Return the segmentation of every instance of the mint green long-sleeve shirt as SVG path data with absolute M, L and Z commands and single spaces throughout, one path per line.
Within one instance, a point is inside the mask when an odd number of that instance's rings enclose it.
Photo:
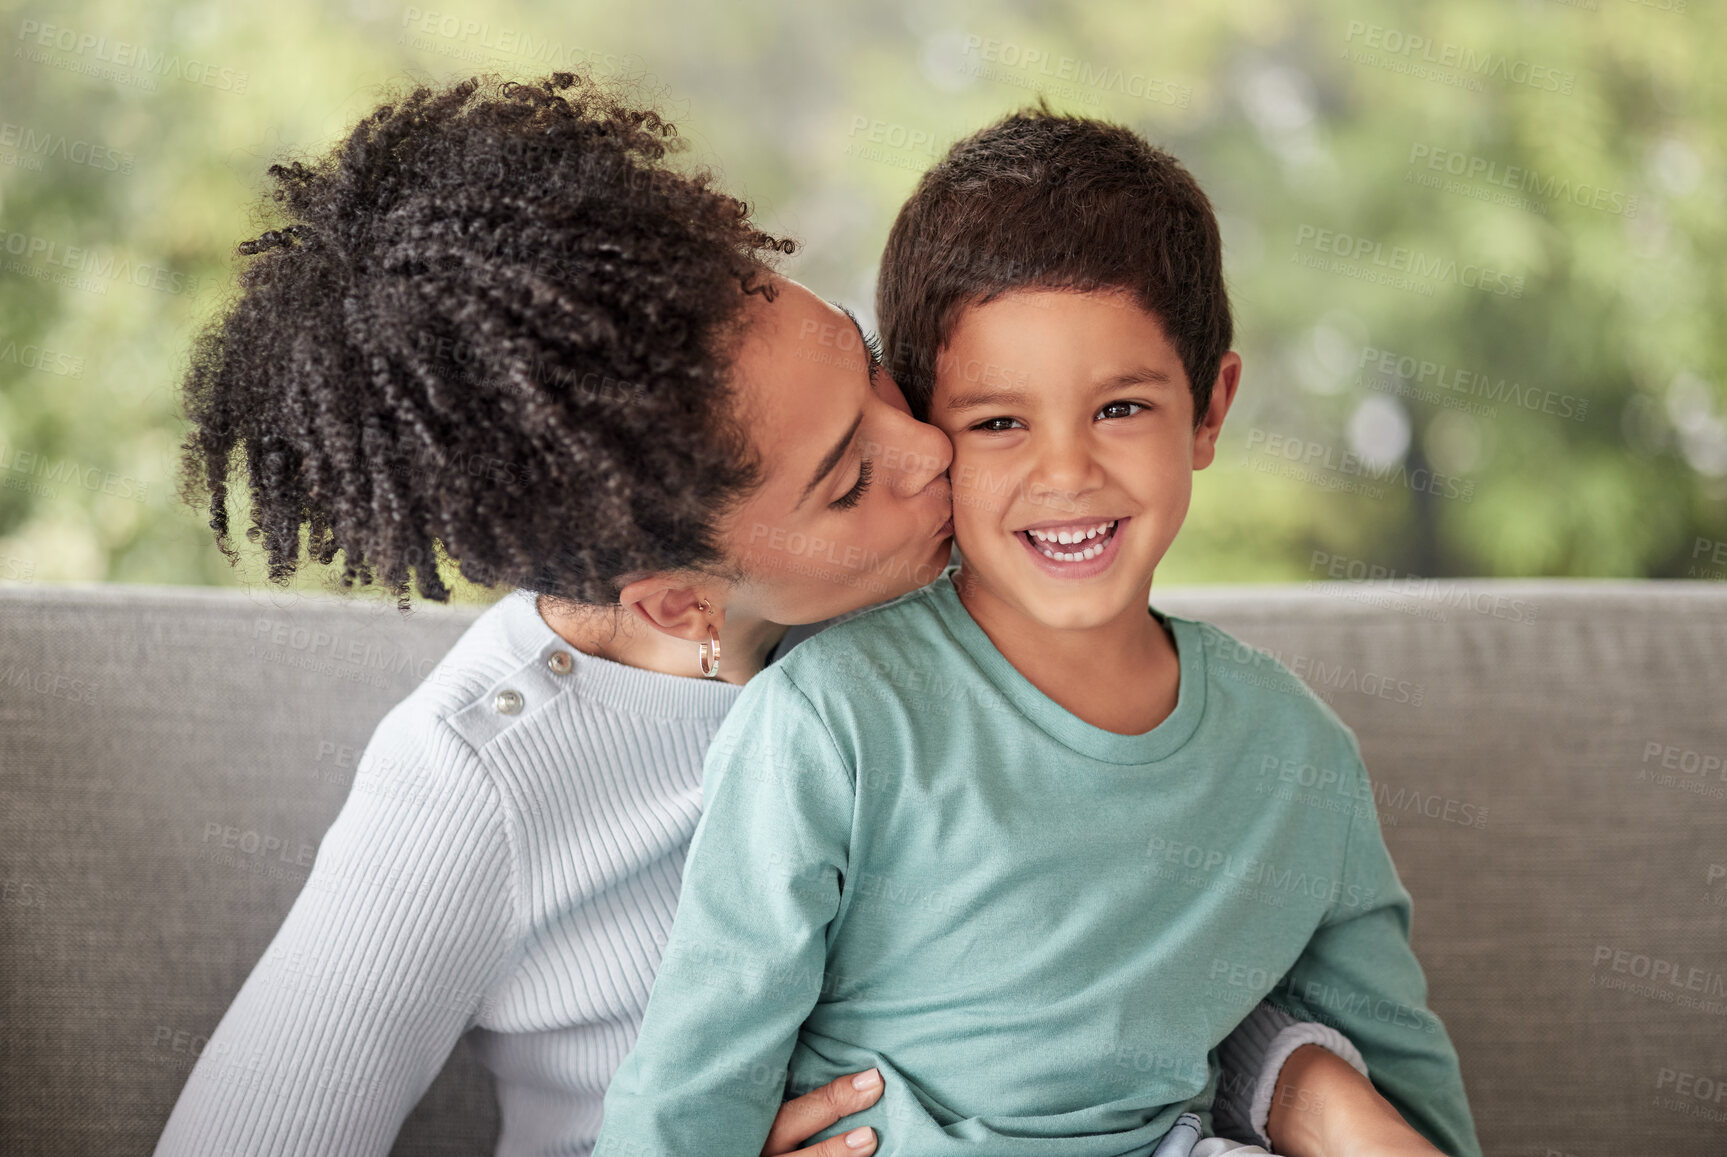
M 637 1041 L 609 1087 L 595 1157 L 757 1157 L 782 1098 L 875 1065 L 886 1081 L 879 1103 L 811 1139 L 870 1124 L 879 1132 L 881 1157 L 1144 1157 L 1184 1110 L 1207 1114 L 1216 1089 L 1216 1047 L 1264 996 L 1341 1029 L 1359 1048 L 1378 1087 L 1423 1134 L 1455 1157 L 1479 1156 L 1455 1051 L 1426 1000 L 1425 980 L 1408 942 L 1412 906 L 1385 849 L 1355 735 L 1284 666 L 1208 624 L 1152 611 L 1173 633 L 1181 666 L 1173 714 L 1144 735 L 1125 736 L 1090 726 L 1043 695 L 997 652 L 944 577 L 929 587 L 821 633 L 749 683 L 715 738 L 704 769 L 702 817 L 689 850 L 675 919 Z

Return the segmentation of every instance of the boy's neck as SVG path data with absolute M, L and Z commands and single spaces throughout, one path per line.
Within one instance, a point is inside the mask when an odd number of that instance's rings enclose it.
M 1149 611 L 1149 582 L 1137 601 L 1112 620 L 1091 628 L 1065 629 L 1048 626 L 998 596 L 963 570 L 953 578 L 962 605 L 1008 662 L 1043 694 L 1088 724 L 1117 734 L 1138 735 L 1151 731 L 1175 710 L 1180 682 L 1180 660 L 1171 634 Z

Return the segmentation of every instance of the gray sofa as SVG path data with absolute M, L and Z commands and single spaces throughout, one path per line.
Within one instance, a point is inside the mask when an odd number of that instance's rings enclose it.
M 1727 1154 L 1727 584 L 1462 581 L 1415 591 L 1384 584 L 1158 590 L 1160 608 L 1210 621 L 1277 655 L 1329 700 L 1360 737 L 1387 840 L 1416 904 L 1415 939 L 1437 1009 L 1456 1040 L 1485 1150 L 1493 1155 Z M 403 618 L 389 600 L 151 588 L 0 587 L 0 1154 L 148 1154 L 202 1044 L 294 901 L 375 722 L 428 670 L 477 612 L 429 608 Z M 460 1047 L 403 1129 L 397 1154 L 488 1154 L 498 1125 L 488 1077 Z

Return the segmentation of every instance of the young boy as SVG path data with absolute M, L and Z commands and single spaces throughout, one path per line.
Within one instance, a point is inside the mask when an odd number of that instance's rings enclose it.
M 1124 128 L 1027 112 L 962 140 L 922 181 L 890 233 L 877 294 L 893 372 L 914 409 L 951 436 L 958 572 L 808 640 L 749 684 L 713 742 L 704 774 L 704 812 L 686 861 L 678 912 L 637 1043 L 609 1089 L 596 1157 L 757 1155 L 783 1093 L 877 1066 L 886 1084 L 879 1103 L 844 1126 L 876 1125 L 883 1156 L 1116 1157 L 1149 1155 L 1186 1110 L 1209 1132 L 1218 1045 L 1263 997 L 1341 1028 L 1361 1051 L 1379 1091 L 1428 1140 L 1453 1157 L 1479 1155 L 1453 1046 L 1425 1001 L 1425 981 L 1409 946 L 1410 901 L 1387 857 L 1354 733 L 1283 666 L 1207 624 L 1147 609 L 1153 575 L 1187 513 L 1193 472 L 1209 464 L 1239 377 L 1212 208 L 1185 169 Z M 1335 785 L 1335 800 L 1268 791 L 1284 767 Z M 1383 1127 L 1381 1152 L 1417 1152 L 1422 1145 L 1387 1108 Z

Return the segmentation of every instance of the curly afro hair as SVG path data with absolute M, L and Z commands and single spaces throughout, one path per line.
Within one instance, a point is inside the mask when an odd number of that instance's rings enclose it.
M 271 580 L 285 583 L 306 556 L 325 566 L 342 553 L 342 585 L 382 584 L 406 607 L 411 587 L 432 601 L 450 597 L 437 567 L 440 549 L 472 583 L 525 587 L 586 604 L 615 603 L 623 575 L 675 568 L 731 569 L 714 527 L 719 516 L 759 481 L 760 466 L 737 419 L 728 371 L 752 293 L 771 299 L 770 262 L 794 247 L 753 227 L 745 204 L 712 188 L 710 173 L 681 174 L 666 159 L 682 145 L 673 126 L 584 76 L 563 72 L 531 85 L 476 78 L 440 90 L 424 86 L 375 110 L 323 159 L 271 166 L 277 227 L 244 244 L 238 294 L 196 340 L 183 388 L 190 428 L 182 446 L 188 494 L 208 498 L 210 525 L 231 563 L 228 479 L 243 458 L 252 502 L 248 539 L 261 543 Z

